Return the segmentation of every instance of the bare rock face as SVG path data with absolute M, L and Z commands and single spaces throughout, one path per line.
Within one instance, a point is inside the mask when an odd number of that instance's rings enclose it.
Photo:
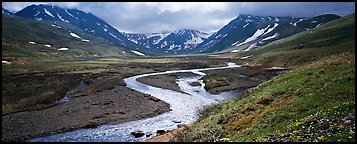
M 145 135 L 145 133 L 141 131 L 135 131 L 130 133 L 133 135 L 134 135 L 135 138 L 137 138 L 141 137 Z

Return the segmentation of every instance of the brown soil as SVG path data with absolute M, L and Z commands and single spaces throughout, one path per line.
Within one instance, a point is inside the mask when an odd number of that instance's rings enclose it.
M 193 122 L 189 124 L 179 128 L 172 130 L 168 131 L 165 133 L 161 135 L 156 136 L 150 139 L 143 141 L 146 142 L 170 142 L 173 137 L 178 133 L 181 132 L 186 129 L 193 126 L 194 122 Z
M 135 91 L 128 88 L 119 86 L 107 91 L 82 97 L 78 97 L 70 100 L 67 104 L 63 104 L 51 107 L 50 108 L 36 111 L 29 111 L 10 114 L 2 116 L 2 141 L 23 141 L 32 138 L 57 133 L 61 133 L 63 132 L 81 128 L 91 128 L 105 124 L 116 124 L 155 116 L 170 110 L 169 105 L 160 100 L 154 98 L 150 96 Z
M 213 94 L 219 94 L 226 91 L 235 90 L 242 90 L 257 86 L 259 84 L 275 76 L 281 72 L 286 70 L 273 70 L 275 71 L 268 70 L 264 70 L 263 67 L 257 66 L 250 66 L 246 67 L 242 67 L 229 69 L 206 71 L 207 75 L 206 74 L 203 78 L 205 85 L 205 89 L 209 92 Z

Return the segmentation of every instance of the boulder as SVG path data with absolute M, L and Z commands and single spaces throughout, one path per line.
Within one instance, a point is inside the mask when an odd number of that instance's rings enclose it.
M 163 130 L 157 130 L 156 134 L 157 133 L 159 135 L 161 135 L 165 133 L 167 131 Z
M 135 131 L 130 133 L 133 135 L 134 135 L 135 138 L 137 138 L 141 137 L 145 135 L 145 133 L 141 131 Z

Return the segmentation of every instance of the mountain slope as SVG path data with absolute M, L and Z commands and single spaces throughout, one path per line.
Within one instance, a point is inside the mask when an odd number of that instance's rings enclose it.
M 64 22 L 36 21 L 15 16 L 11 17 L 3 15 L 2 20 L 2 59 L 4 60 L 13 61 L 17 59 L 21 59 L 25 61 L 39 60 L 41 61 L 61 59 L 71 59 L 77 57 L 102 56 L 117 56 L 136 55 L 125 48 L 115 46 L 108 43 L 108 42 L 91 35 L 87 34 L 80 29 Z
M 13 15 L 13 13 L 6 9 L 2 7 L 2 14 L 5 15 Z
M 169 33 L 170 32 L 164 33 L 159 33 L 137 34 L 129 34 L 123 33 L 128 39 L 136 43 L 136 44 L 144 46 L 149 49 L 156 49 L 160 50 L 163 54 L 178 54 L 189 53 L 193 51 L 196 47 L 197 45 L 201 43 L 210 36 L 210 34 L 196 30 L 187 29 L 183 29 L 181 30 L 176 31 Z
M 283 17 L 261 16 L 244 15 L 240 15 L 235 19 L 221 29 L 198 46 L 201 53 L 214 52 L 221 51 L 227 49 L 235 49 L 236 52 L 241 51 L 245 51 L 259 47 L 267 44 L 275 40 L 279 39 L 310 29 L 317 27 L 323 24 L 336 19 L 340 18 L 339 16 L 330 14 L 326 14 L 311 18 L 303 18 Z
M 68 23 L 73 25 L 81 29 L 87 33 L 108 41 L 114 44 L 119 46 L 126 47 L 133 50 L 137 50 L 141 48 L 131 41 L 130 41 L 124 36 L 118 30 L 96 16 L 91 13 L 84 12 L 80 10 L 74 9 L 65 9 L 52 5 L 45 5 L 41 4 L 39 5 L 32 5 L 28 6 L 20 11 L 17 12 L 13 15 L 21 17 L 33 19 L 39 21 L 60 21 Z
M 315 29 L 303 32 L 287 38 L 276 41 L 260 49 L 239 53 L 241 56 L 249 54 L 254 54 L 250 61 L 257 64 L 269 64 L 290 67 L 294 67 L 295 69 L 280 75 L 250 90 L 240 99 L 231 100 L 227 102 L 209 107 L 202 111 L 203 117 L 190 128 L 179 134 L 172 141 L 270 141 L 279 142 L 306 141 L 351 142 L 355 141 L 355 45 L 355 13 L 331 22 Z M 299 59 L 302 57 L 307 60 Z M 230 53 L 231 56 L 236 53 Z

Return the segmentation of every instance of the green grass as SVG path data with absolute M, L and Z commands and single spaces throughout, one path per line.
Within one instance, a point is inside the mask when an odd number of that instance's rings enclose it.
M 31 62 L 56 61 L 74 59 L 80 57 L 85 57 L 97 55 L 98 56 L 135 56 L 130 51 L 124 48 L 115 46 L 94 36 L 87 34 L 80 29 L 69 24 L 57 21 L 55 25 L 59 25 L 63 28 L 56 28 L 51 25 L 55 22 L 49 21 L 35 21 L 18 17 L 2 16 L 2 59 L 8 60 L 19 59 L 28 63 Z M 84 42 L 79 39 L 71 37 L 69 33 L 70 31 L 77 34 L 84 39 L 91 40 L 88 42 Z M 63 47 L 68 47 L 69 51 L 58 51 L 58 49 Z M 44 46 L 45 44 L 51 44 L 51 49 Z M 33 41 L 37 44 L 29 44 L 29 41 Z
M 190 128 L 180 133 L 171 140 L 174 141 L 268 141 L 281 136 L 288 135 L 284 141 L 328 141 L 332 142 L 345 141 L 350 142 L 355 140 L 354 132 L 355 114 L 355 56 L 354 52 L 355 42 L 355 32 L 354 14 L 342 18 L 334 21 L 313 30 L 300 33 L 290 37 L 271 43 L 260 49 L 239 53 L 231 53 L 223 55 L 225 56 L 241 56 L 254 55 L 249 62 L 253 64 L 261 64 L 267 66 L 281 66 L 295 68 L 289 72 L 282 74 L 267 81 L 250 90 L 239 99 L 232 100 L 216 105 L 211 106 L 202 110 L 200 119 Z M 303 137 L 298 134 L 313 134 L 308 137 Z M 346 124 L 343 118 L 347 118 L 352 121 Z M 326 131 L 330 133 L 326 134 L 319 131 Z
M 220 104 L 212 106 L 207 109 L 203 110 L 204 114 L 194 127 L 190 130 L 184 132 L 174 140 L 181 141 L 218 141 L 222 138 L 227 138 L 232 141 L 254 141 L 265 140 L 270 137 L 285 133 L 292 132 L 299 130 L 306 133 L 319 130 L 319 125 L 313 125 L 311 126 L 307 123 L 313 120 L 326 119 L 333 117 L 340 119 L 351 114 L 355 113 L 355 82 L 354 55 L 349 54 L 345 54 L 327 58 L 321 61 L 308 65 L 302 67 L 274 78 L 254 88 L 250 93 L 240 100 L 233 100 Z M 337 139 L 344 141 L 354 141 L 355 136 L 347 131 L 327 137 L 326 135 L 324 141 L 333 141 Z M 305 130 L 295 126 L 298 121 L 304 124 L 299 127 L 305 126 Z M 213 134 L 208 132 L 218 128 L 224 129 L 218 132 Z M 316 137 L 313 137 L 307 141 L 321 140 Z M 350 136 L 353 137 L 353 139 L 342 139 Z M 326 61 L 334 61 L 337 63 L 324 62 Z M 300 140 L 291 138 L 291 141 Z M 349 127 L 342 124 L 339 125 Z

